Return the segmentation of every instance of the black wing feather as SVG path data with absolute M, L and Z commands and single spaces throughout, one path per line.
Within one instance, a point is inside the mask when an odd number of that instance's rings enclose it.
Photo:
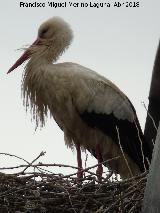
M 88 124 L 91 128 L 96 128 L 100 130 L 107 135 L 111 137 L 114 142 L 119 145 L 117 129 L 115 128 L 117 127 L 119 131 L 119 133 L 121 145 L 123 149 L 128 155 L 139 167 L 142 173 L 144 170 L 143 159 L 141 149 L 141 140 L 142 142 L 142 146 L 143 152 L 145 159 L 145 163 L 144 161 L 147 170 L 149 166 L 147 161 L 146 159 L 147 157 L 150 162 L 151 158 L 151 153 L 149 150 L 147 143 L 145 143 L 144 138 L 138 119 L 134 122 L 131 122 L 127 120 L 117 119 L 113 114 L 113 113 L 108 115 L 106 114 L 100 114 L 93 112 L 84 111 L 80 116 L 81 116 L 82 120 Z

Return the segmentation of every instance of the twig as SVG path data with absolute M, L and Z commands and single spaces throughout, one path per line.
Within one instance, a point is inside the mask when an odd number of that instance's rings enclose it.
M 131 176 L 133 176 L 133 174 L 131 170 L 127 160 L 123 151 L 123 149 L 121 145 L 119 131 L 119 129 L 116 125 L 116 127 L 118 138 L 119 145 L 124 159 L 127 167 L 129 171 Z
M 28 164 L 30 164 L 28 161 L 21 157 L 19 157 L 13 154 L 5 153 L 0 153 L 0 155 L 4 155 L 14 157 L 18 159 L 22 160 Z
M 29 211 L 44 212 L 60 212 L 77 213 L 79 212 L 84 213 L 100 212 L 98 213 L 121 212 L 140 212 L 146 180 L 147 172 L 143 173 L 138 176 L 123 180 L 118 179 L 113 181 L 107 179 L 111 176 L 106 178 L 99 184 L 97 181 L 96 174 L 91 170 L 99 165 L 97 164 L 84 169 L 83 172 L 89 173 L 81 180 L 81 184 L 77 184 L 77 172 L 75 173 L 65 175 L 52 173 L 44 168 L 45 167 L 59 166 L 63 168 L 72 168 L 77 170 L 77 167 L 60 164 L 41 164 L 43 163 L 34 164 L 38 157 L 37 157 L 29 165 L 21 165 L 24 172 L 10 175 L 0 173 L 0 212 L 17 212 L 21 209 L 25 209 L 29 207 Z M 119 159 L 119 156 L 103 162 L 104 163 Z M 25 170 L 26 166 L 29 168 L 33 168 L 32 172 Z
M 139 129 L 135 121 L 134 121 L 138 134 L 139 142 L 140 140 L 141 151 L 143 162 L 144 170 L 146 171 L 147 170 L 145 164 L 145 159 L 143 149 L 143 144 L 142 146 L 143 143 L 140 137 Z
M 55 164 L 57 163 L 49 164 L 44 164 L 40 163 L 36 164 L 33 165 L 28 162 L 28 164 L 31 164 L 28 166 L 33 167 L 62 167 L 66 168 L 64 167 L 68 168 L 77 169 L 78 167 L 68 165 L 62 164 Z M 20 166 L 6 167 L 1 167 L 0 170 L 15 169 L 26 167 L 28 165 L 18 165 Z M 22 173 L 21 171 L 20 173 Z
M 46 152 L 42 151 L 31 163 L 28 163 L 30 164 L 26 166 L 26 167 L 22 172 L 23 174 L 25 170 L 26 172 L 27 168 L 28 168 L 37 160 L 42 156 L 44 156 Z M 35 166 L 34 165 L 34 167 L 35 167 Z
M 141 102 L 145 109 L 147 113 L 152 121 L 153 125 L 156 130 L 157 131 L 158 131 L 158 127 L 157 127 L 153 118 L 149 111 L 148 111 L 146 106 L 144 102 L 143 101 Z

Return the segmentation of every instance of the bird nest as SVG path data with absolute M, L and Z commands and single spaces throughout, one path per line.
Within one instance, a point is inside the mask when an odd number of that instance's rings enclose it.
M 54 174 L 48 171 L 51 167 L 59 166 L 57 167 L 71 167 L 73 170 L 78 168 L 69 165 L 36 163 L 40 156 L 44 155 L 43 151 L 39 156 L 30 163 L 23 159 L 26 163 L 27 164 L 8 168 L 0 168 L 0 170 L 13 169 L 22 169 L 22 171 L 17 173 L 12 174 L 0 173 L 0 213 L 107 213 L 111 212 L 132 213 L 136 213 L 140 212 L 143 198 L 147 172 L 138 176 L 130 178 L 131 179 L 121 180 L 111 179 L 111 172 L 102 178 L 102 182 L 98 182 L 96 175 L 92 170 L 96 165 L 84 169 L 85 175 L 83 179 L 78 181 L 77 179 L 76 172 L 68 175 L 58 174 Z M 4 153 L 0 153 L 21 159 L 17 156 Z M 26 172 L 30 169 L 30 172 Z

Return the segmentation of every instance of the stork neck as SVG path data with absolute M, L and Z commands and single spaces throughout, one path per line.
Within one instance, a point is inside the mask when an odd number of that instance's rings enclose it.
M 33 58 L 32 56 L 27 65 L 27 68 L 32 68 L 33 70 L 33 68 L 37 70 L 37 68 L 39 68 L 43 66 L 45 66 L 51 64 L 52 64 L 52 59 L 50 59 L 46 57 L 43 56 L 43 57 L 34 56 Z
M 46 71 L 49 64 L 50 66 L 51 62 L 48 61 L 44 58 L 40 58 L 40 59 L 33 57 L 32 57 L 27 64 L 25 68 L 25 75 L 30 76 L 35 76 L 40 75 Z

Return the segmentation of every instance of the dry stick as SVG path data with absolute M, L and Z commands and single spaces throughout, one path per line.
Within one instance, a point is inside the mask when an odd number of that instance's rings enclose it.
M 34 174 L 38 175 L 36 176 L 41 176 L 42 173 L 43 175 L 43 171 L 46 172 L 52 173 L 49 175 L 57 175 L 59 176 L 60 174 L 62 178 L 63 176 L 63 175 L 58 173 L 58 174 L 52 172 L 48 170 L 42 168 L 38 168 L 42 166 L 47 167 L 52 166 L 67 167 L 74 169 L 76 169 L 79 167 L 69 166 L 71 165 L 55 164 L 43 164 L 39 163 L 41 164 L 31 165 L 30 166 L 30 167 L 37 168 L 40 172 L 41 173 L 33 172 L 29 172 L 25 173 L 22 171 L 23 172 L 13 173 L 15 175 L 28 175 L 32 174 L 34 178 Z M 26 165 L 19 165 L 21 166 L 10 167 L 6 167 L 0 168 L 0 170 L 13 169 L 21 168 L 22 167 L 26 167 Z M 97 176 L 96 174 L 88 170 L 86 170 L 86 172 L 92 175 Z M 106 178 L 102 177 L 102 179 L 106 180 Z M 48 175 L 50 174 L 44 173 L 47 175 Z M 95 181 L 99 183 L 96 179 Z M 83 177 L 82 181 L 84 179 Z
M 121 183 L 129 182 L 130 181 L 134 181 L 135 179 L 142 178 L 142 177 L 146 178 L 146 176 L 148 173 L 148 171 L 145 172 L 140 174 L 140 175 L 129 178 L 121 181 Z
M 23 165 L 23 167 L 27 167 L 25 170 L 24 168 L 24 172 L 27 168 L 31 166 L 33 162 L 34 162 L 41 156 L 45 154 L 46 153 L 42 151 L 38 157 L 32 161 L 32 163 L 29 162 L 23 158 L 16 155 L 11 154 L 7 153 L 0 153 L 0 155 L 5 155 L 17 158 L 21 160 L 22 160 L 28 164 L 28 167 L 27 165 Z M 6 167 L 0 168 L 0 170 L 8 169 L 10 169 L 21 168 L 19 166 L 15 167 L 10 167 L 4 168 Z
M 38 159 L 42 156 L 43 156 L 47 153 L 42 151 L 31 163 L 30 162 L 28 166 L 27 164 L 27 166 L 22 172 L 22 173 L 26 170 L 28 169 L 26 168 L 28 168 Z M 35 166 L 34 167 L 35 169 Z
M 116 160 L 120 158 L 119 156 L 112 158 L 102 162 L 103 163 L 99 163 L 93 166 L 91 166 L 87 168 L 82 170 L 82 172 L 85 172 L 89 170 L 98 166 L 99 165 L 110 162 L 111 161 Z M 73 174 L 63 176 L 63 178 L 68 178 L 69 177 L 77 174 L 77 172 L 75 173 L 71 173 Z
M 87 166 L 88 154 L 89 153 L 86 153 L 85 162 L 85 169 Z
M 0 199 L 1 198 L 8 195 L 13 194 L 18 192 L 23 191 L 27 189 L 29 189 L 33 186 L 35 186 L 35 181 L 34 183 L 30 183 L 26 185 L 28 186 L 24 186 L 20 187 L 17 189 L 16 190 L 10 189 L 6 192 L 2 192 L 0 195 Z M 43 184 L 43 186 L 49 184 L 47 183 L 49 182 L 45 183 L 40 182 L 36 184 L 37 188 L 38 186 L 42 186 Z M 61 188 L 63 188 L 62 186 Z
M 156 125 L 154 120 L 152 116 L 147 109 L 147 108 L 144 102 L 143 101 L 141 102 L 147 112 L 147 113 L 152 121 L 155 129 L 157 130 L 155 131 L 158 131 L 158 127 Z
M 138 197 L 140 196 L 136 193 L 134 193 L 127 203 L 124 208 L 125 212 L 127 211 L 128 213 L 134 212 L 136 211 L 132 211 L 136 209 L 139 204 L 140 207 L 140 202 L 142 201 L 143 197 Z M 130 210 L 129 211 L 128 207 L 131 206 Z M 128 208 L 128 211 L 127 210 Z
M 105 177 L 105 181 L 109 180 L 112 176 L 114 173 L 113 171 L 109 171 L 109 174 Z
M 97 174 L 88 170 L 86 172 L 93 176 L 96 176 L 97 178 Z M 95 179 L 95 182 L 100 183 L 104 182 L 103 181 L 99 181 Z M 106 180 L 106 178 L 102 177 L 101 176 L 102 180 Z M 101 164 L 101 163 L 100 162 L 100 164 Z M 86 169 L 87 169 L 87 168 L 86 167 Z
M 142 178 L 137 182 L 136 182 L 128 188 L 127 188 L 126 192 L 130 191 L 133 187 L 134 188 L 136 189 L 138 184 L 139 184 L 143 181 L 147 179 L 146 178 L 147 177 Z
M 34 175 L 34 185 L 36 185 L 36 176 Z M 35 166 L 34 168 L 34 172 L 35 174 Z M 23 172 L 23 171 L 22 170 L 22 172 Z
M 42 156 L 45 155 L 46 152 L 43 151 L 30 163 L 24 159 L 15 155 L 10 154 L 6 153 L 0 153 L 1 154 L 7 155 L 10 156 L 15 157 L 24 161 L 28 163 L 27 167 L 26 165 L 14 167 L 5 168 L 4 166 L 4 168 L 0 168 L 1 170 L 6 169 L 13 169 L 22 167 L 26 167 L 22 172 L 18 173 L 16 173 L 16 175 L 21 174 L 23 174 L 26 169 L 27 171 L 27 168 L 31 167 L 33 163 L 37 160 Z M 37 168 L 39 167 L 35 165 L 33 166 L 34 168 L 34 172 L 36 168 L 42 173 L 41 169 L 42 170 L 43 169 Z
M 84 205 L 80 212 L 81 213 L 85 213 L 86 207 L 90 199 L 87 199 L 87 200 Z
M 97 178 L 97 174 L 88 170 L 86 171 L 84 172 L 86 172 L 93 176 L 96 176 Z M 87 176 L 86 176 L 80 180 L 82 180 L 82 181 L 86 179 Z M 99 181 L 95 179 L 94 181 L 98 183 L 101 183 Z M 104 180 L 104 177 L 101 178 Z
M 54 164 L 56 163 L 52 164 L 45 164 L 39 163 L 34 165 L 30 165 L 32 168 L 33 166 L 38 167 L 66 167 L 74 169 L 77 169 L 78 167 L 68 165 L 62 164 Z M 18 165 L 20 166 L 8 167 L 1 167 L 0 170 L 13 169 L 21 168 L 22 166 L 22 168 L 28 166 L 26 165 Z M 30 164 L 29 161 L 28 164 Z
M 132 208 L 127 212 L 130 213 L 135 212 L 132 210 L 135 210 L 138 204 L 138 203 L 137 201 L 133 207 L 132 205 Z
M 26 167 L 25 168 L 22 172 L 18 173 L 16 173 L 16 175 L 19 174 L 24 174 L 24 171 L 28 169 L 26 168 L 32 167 L 37 168 L 41 173 L 42 171 L 37 167 L 44 166 L 55 166 L 64 167 L 68 167 L 72 168 L 77 169 L 77 167 L 69 166 L 70 165 L 56 164 L 40 164 L 32 165 L 37 159 L 45 154 L 46 153 L 42 151 L 31 163 L 22 158 L 15 155 L 10 154 L 6 153 L 0 153 L 1 154 L 12 156 L 22 160 L 26 162 L 27 162 L 28 165 L 26 166 L 27 165 L 23 165 L 12 167 L 4 167 L 0 168 L 0 170 L 9 169 L 13 169 L 22 167 Z M 93 175 L 93 173 L 89 171 L 91 169 L 95 167 L 104 163 L 111 162 L 109 161 L 115 160 L 119 158 L 119 156 L 111 159 L 109 159 L 101 163 L 95 165 L 91 167 L 86 168 L 83 170 L 81 171 L 86 171 L 91 174 Z M 71 175 L 77 174 L 77 172 L 72 174 Z M 95 173 L 94 175 L 96 175 Z
M 155 143 L 153 139 L 151 141 L 153 145 L 154 148 Z
M 116 125 L 116 127 L 118 138 L 119 145 L 123 156 L 126 164 L 131 176 L 133 177 L 133 174 L 131 170 L 127 160 L 123 151 L 123 149 L 121 145 L 119 131 L 119 129 Z
M 38 170 L 41 172 L 39 173 L 44 173 L 48 174 L 48 173 L 52 174 L 56 174 L 46 169 L 38 167 Z
M 41 173 L 42 175 L 45 171 L 45 174 L 49 174 L 48 173 L 55 175 L 63 176 L 63 174 L 59 173 L 57 174 L 53 172 L 43 168 L 40 168 L 38 165 L 37 167 L 38 169 Z
M 48 174 L 44 173 L 46 174 L 39 172 L 40 173 L 36 172 L 26 172 L 28 173 L 24 173 L 24 176 L 20 176 L 21 180 L 25 180 L 24 181 L 28 179 L 31 179 L 32 178 L 41 176 L 41 178 L 45 177 L 49 178 L 47 177 L 52 177 L 60 174 Z M 13 174 L 17 176 L 18 179 L 19 177 L 18 176 L 22 174 L 17 173 Z
M 150 168 L 150 164 L 151 164 L 148 158 L 146 158 L 148 165 Z
M 24 191 L 24 190 L 29 188 L 34 185 L 30 183 L 31 184 L 29 184 L 26 186 L 21 187 L 18 189 L 14 191 L 12 190 L 14 189 L 11 189 L 6 192 L 4 192 L 0 194 L 0 198 L 1 198 L 8 195 L 22 191 Z
M 0 155 L 5 155 L 17 158 L 21 160 L 22 160 L 28 164 L 30 164 L 28 161 L 22 158 L 12 154 L 6 153 L 0 153 Z
M 1 196 L 3 197 L 8 195 L 9 194 L 13 194 L 19 191 L 20 191 L 24 190 L 31 188 L 30 187 L 34 187 L 34 182 L 33 180 L 32 185 L 31 183 L 29 188 L 28 187 L 28 186 L 24 188 L 25 187 L 21 187 L 17 190 L 15 190 L 15 189 L 11 191 L 12 190 L 8 190 L 8 192 L 4 194 L 3 192 Z M 136 177 L 128 179 L 127 181 L 135 180 L 136 179 L 144 176 L 146 174 L 144 173 Z M 48 185 L 48 183 L 43 182 L 45 183 L 40 182 L 42 183 L 37 183 L 36 186 L 38 187 Z M 71 202 L 73 202 L 71 205 L 73 207 L 74 207 L 73 204 L 74 204 L 74 199 L 73 201 L 70 199 L 72 199 L 75 197 L 71 195 L 73 194 L 69 194 L 69 198 Z M 133 190 L 131 189 L 135 187 L 131 187 L 129 191 L 129 194 L 133 195 L 131 194 L 134 193 L 135 190 Z M 62 183 L 63 182 L 65 183 L 66 180 L 63 179 L 65 177 L 61 177 L 61 179 L 59 178 L 57 179 L 60 179 L 60 182 L 62 178 Z M 35 165 L 32 165 L 30 166 L 35 168 Z M 125 181 L 127 180 L 120 182 L 122 183 L 127 182 Z M 118 157 L 114 158 L 114 160 L 117 158 L 117 159 L 120 157 Z M 34 172 L 34 176 L 32 177 L 34 177 L 36 172 Z M 144 186 L 143 180 L 140 181 L 143 183 Z M 140 185 L 140 188 L 142 188 L 142 185 Z M 107 161 L 112 160 L 113 160 L 113 159 L 110 159 Z M 143 179 L 146 180 L 145 176 Z M 71 208 L 74 210 L 77 210 L 73 208 Z M 69 188 L 65 189 L 65 192 L 67 189 Z M 139 190 L 138 186 L 137 189 Z M 68 196 L 69 191 L 67 194 Z M 50 174 L 47 175 L 50 176 Z M 49 185 L 51 183 L 50 181 Z M 59 182 L 58 186 L 60 184 Z M 71 180 L 71 175 L 70 178 Z M 129 184 L 124 184 L 127 185 Z M 104 163 L 103 161 L 102 163 Z M 96 164 L 95 166 L 97 166 Z M 87 167 L 86 169 L 88 169 Z M 74 183 L 73 181 L 72 183 Z M 114 207 L 113 205 L 112 207 Z M 128 190 L 127 191 L 128 193 Z M 130 191 L 131 190 L 133 191 Z
M 86 153 L 86 149 L 85 152 L 85 170 L 87 166 L 88 154 Z M 85 174 L 84 172 L 84 176 L 85 178 Z
M 75 198 L 74 195 L 73 197 L 71 193 L 70 195 L 72 199 L 74 196 L 74 200 Z M 86 209 L 86 212 L 90 212 L 92 211 L 87 211 Z M 74 205 L 74 201 L 73 199 L 73 203 Z M 114 206 L 113 205 L 113 207 L 114 207 Z
M 140 143 L 141 147 L 141 151 L 143 162 L 143 164 L 145 171 L 147 170 L 145 164 L 145 160 L 144 162 L 145 159 L 143 149 L 142 143 L 143 143 L 140 137 L 140 135 L 138 127 L 135 121 L 134 119 L 134 121 L 135 125 L 138 132 L 138 136 Z
M 123 196 L 123 200 L 124 199 L 137 190 L 137 187 L 140 182 L 142 182 L 142 180 L 139 181 L 130 188 L 135 188 L 131 191 L 130 191 Z M 106 213 L 109 212 L 112 208 L 114 206 L 118 204 L 121 200 L 119 197 L 118 200 L 115 201 L 112 205 L 105 209 L 106 210 L 102 213 Z
M 74 207 L 73 208 L 73 204 L 71 198 L 71 197 L 67 189 L 64 187 L 60 185 L 58 186 L 62 188 L 66 191 L 66 192 L 69 198 L 69 201 L 71 205 L 74 212 L 77 213 Z
M 77 167 L 67 165 L 61 164 L 40 164 L 32 165 L 28 162 L 30 165 L 30 167 L 34 167 L 38 168 L 36 167 L 47 166 L 45 167 L 52 166 L 65 167 L 69 167 L 75 169 L 77 169 Z M 112 158 L 102 162 L 103 163 L 99 163 L 93 166 L 88 167 L 88 168 L 82 170 L 82 172 L 86 172 L 91 173 L 89 170 L 96 167 L 101 164 L 107 163 L 111 161 L 116 160 L 120 158 L 120 156 L 119 156 Z M 73 174 L 66 175 L 62 177 L 55 177 L 59 179 L 66 178 L 70 177 L 77 174 L 77 172 L 75 173 L 71 173 Z M 7 169 L 15 168 L 26 167 L 26 165 L 22 165 L 18 167 L 14 167 L 4 168 L 6 167 L 0 168 L 0 170 Z M 18 173 L 21 174 L 22 174 L 22 172 Z M 18 174 L 17 172 L 16 174 Z

